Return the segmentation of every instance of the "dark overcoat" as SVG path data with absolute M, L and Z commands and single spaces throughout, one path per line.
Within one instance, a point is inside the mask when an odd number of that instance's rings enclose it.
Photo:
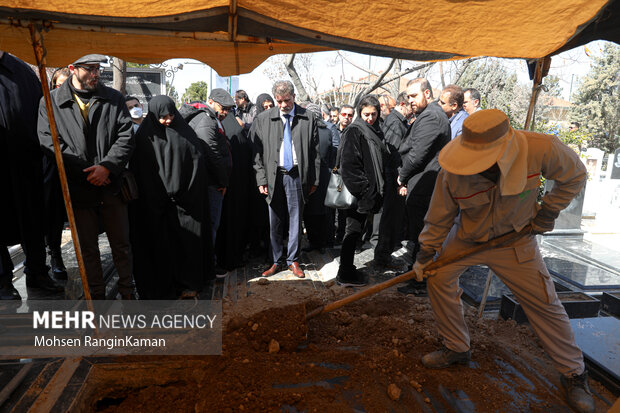
M 416 118 L 400 148 L 402 160 L 402 165 L 399 170 L 399 176 L 401 183 L 407 183 L 407 191 L 408 197 L 412 195 L 420 195 L 431 196 L 440 167 L 438 160 L 439 151 L 451 140 L 451 130 L 449 120 L 437 102 L 431 102 Z
M 98 84 L 91 101 L 91 106 L 88 113 L 88 122 L 84 121 L 78 105 L 75 101 L 70 86 L 73 77 L 69 77 L 60 87 L 51 92 L 52 103 L 70 191 L 73 206 L 80 208 L 94 207 L 101 205 L 104 192 L 118 194 L 120 190 L 119 176 L 126 166 L 134 149 L 133 124 L 122 94 L 114 89 Z M 38 135 L 42 148 L 50 153 L 54 152 L 46 106 L 42 98 L 39 106 Z M 111 183 L 105 186 L 94 186 L 87 181 L 88 174 L 82 170 L 94 165 L 103 165 L 109 170 Z
M 268 189 L 267 202 L 271 203 L 274 191 L 279 158 L 279 152 L 282 145 L 284 127 L 279 109 L 275 107 L 261 113 L 256 117 L 252 129 L 252 140 L 254 144 L 254 163 L 257 185 L 267 185 Z M 317 120 L 303 108 L 295 104 L 295 112 L 291 125 L 291 136 L 298 163 L 298 168 L 302 186 L 302 196 L 306 202 L 311 187 L 319 185 L 320 170 L 319 143 Z
M 39 238 L 42 246 L 43 234 L 43 191 L 42 154 L 37 137 L 37 126 L 38 105 L 42 95 L 40 82 L 30 67 L 20 60 L 5 52 L 0 60 L 0 238 L 0 246 L 17 244 L 29 238 Z

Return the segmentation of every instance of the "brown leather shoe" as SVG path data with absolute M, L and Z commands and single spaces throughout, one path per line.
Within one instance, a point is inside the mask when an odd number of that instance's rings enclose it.
M 305 278 L 305 275 L 302 269 L 297 262 L 293 262 L 288 268 L 291 272 L 292 271 L 295 276 L 299 278 Z
M 281 267 L 278 263 L 274 264 L 267 270 L 262 273 L 263 278 L 264 277 L 268 277 L 273 275 L 277 273 L 281 270 Z

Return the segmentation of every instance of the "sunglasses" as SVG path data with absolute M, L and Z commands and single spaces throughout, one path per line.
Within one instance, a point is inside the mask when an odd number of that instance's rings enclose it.
M 344 117 L 352 118 L 355 115 L 346 113 L 341 113 L 340 115 Z
M 103 68 L 102 68 L 99 66 L 92 66 L 78 65 L 74 65 L 74 67 L 83 69 L 91 73 L 95 73 L 99 72 L 99 73 L 103 72 Z

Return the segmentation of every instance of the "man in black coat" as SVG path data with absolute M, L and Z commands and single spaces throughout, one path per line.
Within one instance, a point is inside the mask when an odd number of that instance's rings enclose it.
M 57 125 L 78 232 L 91 293 L 94 299 L 105 299 L 105 290 L 98 241 L 99 228 L 101 223 L 109 240 L 115 267 L 119 275 L 118 288 L 123 299 L 134 299 L 133 260 L 129 238 L 129 227 L 127 206 L 120 195 L 121 177 L 134 149 L 133 124 L 123 96 L 117 91 L 99 83 L 100 63 L 108 60 L 104 55 L 85 55 L 69 66 L 72 75 L 59 88 L 52 91 L 52 105 Z M 41 100 L 39 111 L 38 132 L 40 143 L 44 150 L 54 151 L 45 101 Z
M 223 202 L 229 183 L 232 167 L 232 160 L 231 153 L 225 130 L 221 122 L 234 107 L 234 102 L 230 94 L 223 89 L 217 88 L 211 91 L 206 108 L 198 109 L 184 104 L 179 112 L 204 143 L 202 149 L 206 162 L 208 174 L 207 180 L 209 189 L 209 198 L 213 246 L 216 242 L 216 236 L 220 223 Z M 224 276 L 227 272 L 220 267 L 216 269 L 216 275 Z
M 269 208 L 271 242 L 273 257 L 273 265 L 261 275 L 270 276 L 282 270 L 284 233 L 284 224 L 288 221 L 288 243 L 286 263 L 295 276 L 302 279 L 305 275 L 298 262 L 301 230 L 301 218 L 303 214 L 303 204 L 318 187 L 320 172 L 319 142 L 316 119 L 306 110 L 295 104 L 294 85 L 289 81 L 279 81 L 274 84 L 272 92 L 276 101 L 276 107 L 262 113 L 255 118 L 252 133 L 255 149 L 254 167 L 260 193 L 267 196 Z
M 412 110 L 416 114 L 416 119 L 400 148 L 402 160 L 398 178 L 399 192 L 402 196 L 407 196 L 406 205 L 408 224 L 408 248 L 412 253 L 413 261 L 419 250 L 418 237 L 424 226 L 424 218 L 429 206 L 439 168 L 438 155 L 440 151 L 451 139 L 451 130 L 448 118 L 437 102 L 432 101 L 433 97 L 432 89 L 428 81 L 423 78 L 416 78 L 408 82 L 407 93 Z
M 396 246 L 404 239 L 405 233 L 404 227 L 405 217 L 405 201 L 404 197 L 399 196 L 397 183 L 398 169 L 402 164 L 399 149 L 407 134 L 409 126 L 408 122 L 412 115 L 412 111 L 406 91 L 397 96 L 396 105 L 387 117 L 383 125 L 383 129 L 386 145 L 391 153 L 385 168 L 386 178 L 384 192 L 384 201 L 382 211 L 379 215 L 380 219 L 377 245 L 374 254 L 374 262 L 380 266 L 388 266 L 391 261 L 391 254 Z
M 7 247 L 16 244 L 21 244 L 26 255 L 25 268 L 27 287 L 38 287 L 53 291 L 64 290 L 49 277 L 45 259 L 43 198 L 43 178 L 42 153 L 39 146 L 36 132 L 37 110 L 41 94 L 41 85 L 33 71 L 22 61 L 0 50 L 0 190 L 1 194 L 0 199 L 0 299 L 17 300 L 22 299 L 12 283 L 13 265 Z

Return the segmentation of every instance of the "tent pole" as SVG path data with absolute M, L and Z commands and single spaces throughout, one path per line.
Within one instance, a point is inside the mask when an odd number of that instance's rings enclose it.
M 93 311 L 92 300 L 90 292 L 80 244 L 66 176 L 66 172 L 58 137 L 57 127 L 51 101 L 51 98 L 47 76 L 45 58 L 46 50 L 43 44 L 43 37 L 38 27 L 30 23 L 29 27 L 35 56 L 39 70 L 46 109 L 47 110 L 56 161 L 64 200 L 68 219 L 70 224 L 71 233 L 79 269 L 85 297 L 89 310 Z
M 551 56 L 547 56 L 537 60 L 533 81 L 532 92 L 524 126 L 525 131 L 526 130 L 530 129 L 531 125 L 530 124 L 532 120 L 535 107 L 542 85 L 542 80 L 547 74 L 550 66 L 551 60 Z

